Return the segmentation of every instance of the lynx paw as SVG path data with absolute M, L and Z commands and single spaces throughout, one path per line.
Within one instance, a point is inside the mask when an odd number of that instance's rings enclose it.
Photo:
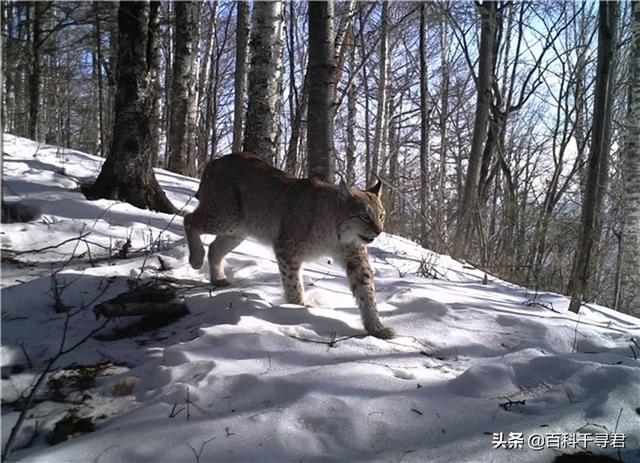
M 367 328 L 366 331 L 371 335 L 378 338 L 383 339 L 392 339 L 395 335 L 395 331 L 389 327 L 380 326 L 375 328 Z
M 204 250 L 196 250 L 192 252 L 191 252 L 189 257 L 189 261 L 192 268 L 197 270 L 201 268 L 203 264 L 204 260 Z
M 211 282 L 212 285 L 218 287 L 226 287 L 231 285 L 231 284 L 227 278 L 222 278 L 224 279 L 212 279 Z

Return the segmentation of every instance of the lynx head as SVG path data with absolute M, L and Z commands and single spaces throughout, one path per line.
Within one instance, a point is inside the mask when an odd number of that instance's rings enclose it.
M 360 191 L 350 187 L 342 180 L 339 185 L 340 213 L 341 216 L 338 225 L 338 233 L 340 242 L 344 243 L 369 244 L 382 232 L 385 218 L 385 213 L 384 208 L 380 199 L 381 187 L 380 181 L 374 186 L 368 190 Z

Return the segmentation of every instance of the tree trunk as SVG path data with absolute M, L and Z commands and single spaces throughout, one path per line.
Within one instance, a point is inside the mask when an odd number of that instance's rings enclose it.
M 270 2 L 254 2 L 250 47 L 251 61 L 248 78 L 249 90 L 245 132 L 244 137 L 244 151 L 253 152 L 273 164 L 277 156 L 278 107 L 280 83 L 282 76 L 281 66 L 282 42 L 282 21 L 283 5 L 281 0 Z
M 636 2 L 632 2 L 632 42 L 630 56 L 630 70 L 628 105 L 624 150 L 623 176 L 625 184 L 625 189 L 621 254 L 619 258 L 621 263 L 620 282 L 620 310 L 640 318 L 640 5 Z
M 477 86 L 477 101 L 474 126 L 463 195 L 458 212 L 457 226 L 452 253 L 454 257 L 460 258 L 467 256 L 472 236 L 471 232 L 477 209 L 477 194 L 479 181 L 480 167 L 486 137 L 492 90 L 491 91 L 492 68 L 494 60 L 496 21 L 496 4 L 492 2 L 486 2 L 478 7 L 482 20 L 479 56 L 479 64 Z
M 371 166 L 371 173 L 369 176 L 369 182 L 373 184 L 373 179 L 378 175 L 379 165 L 381 159 L 383 155 L 385 120 L 385 112 L 387 104 L 387 58 L 388 36 L 388 2 L 382 1 L 381 26 L 380 49 L 378 89 L 377 104 L 376 121 Z
M 197 15 L 196 2 L 191 1 L 175 2 L 174 54 L 169 113 L 170 120 L 168 137 L 169 151 L 168 169 L 179 174 L 188 175 L 192 173 L 190 166 L 194 160 L 190 159 L 192 153 L 192 147 L 190 141 L 192 137 L 190 120 L 194 91 L 193 73 L 194 57 L 198 53 L 197 38 Z
M 152 101 L 150 126 L 151 138 L 150 145 L 152 166 L 158 165 L 159 160 L 160 140 L 162 132 L 162 95 L 160 77 L 160 57 L 159 52 L 161 45 L 161 37 L 159 32 L 150 35 L 150 48 L 158 52 L 149 54 L 149 63 Z M 158 19 L 158 23 L 161 23 L 162 11 L 161 5 L 157 11 Z
M 38 140 L 40 135 L 39 128 L 39 114 L 41 95 L 41 73 L 42 47 L 44 19 L 45 12 L 49 7 L 49 2 L 35 2 L 34 7 L 33 22 L 32 26 L 33 28 L 31 46 L 31 71 L 29 77 L 29 116 L 28 137 L 34 140 Z
M 612 105 L 610 87 L 615 82 L 611 67 L 613 60 L 618 4 L 614 2 L 599 2 L 598 50 L 596 77 L 595 99 L 592 126 L 592 136 L 587 169 L 586 187 L 582 207 L 581 228 L 579 234 L 572 275 L 570 311 L 578 313 L 583 298 L 587 290 L 591 269 L 593 249 L 596 239 L 595 235 L 597 224 L 596 207 L 599 196 L 605 193 L 598 190 L 602 185 L 602 176 L 607 174 L 602 171 L 607 164 L 606 159 L 609 155 L 610 146 L 607 140 L 607 120 L 610 116 Z
M 104 139 L 105 151 L 111 146 L 112 142 L 115 113 L 115 107 L 117 71 L 118 47 L 119 37 L 118 14 L 119 8 L 117 3 L 103 2 L 100 7 L 107 10 L 109 14 L 109 19 L 106 25 L 107 27 L 109 40 L 108 55 L 108 61 L 105 68 L 107 81 L 106 84 L 107 88 L 107 92 L 105 104 Z
M 575 137 L 577 148 L 581 197 L 584 191 L 586 181 L 584 163 L 587 140 L 587 130 L 585 120 L 587 105 L 586 84 L 585 80 L 587 55 L 588 51 L 587 38 L 588 29 L 586 16 L 587 14 L 583 9 L 580 18 L 576 23 L 579 32 L 576 32 L 577 36 L 577 51 L 575 91 Z M 575 9 L 578 4 L 574 4 Z
M 104 97 L 102 71 L 102 43 L 101 24 L 99 7 L 100 3 L 96 2 L 94 3 L 96 26 L 95 30 L 96 36 L 97 78 L 98 96 L 98 133 L 99 153 L 101 157 L 105 157 L 105 149 L 104 144 L 105 140 L 103 115 L 104 109 Z
M 308 170 L 308 175 L 328 182 L 333 183 L 335 171 L 335 161 L 333 131 L 336 69 L 333 26 L 334 18 L 334 5 L 333 0 L 327 1 L 309 1 L 309 56 L 307 73 L 309 80 L 307 142 Z
M 370 131 L 370 100 L 367 69 L 366 62 L 366 56 L 365 47 L 366 43 L 365 32 L 365 16 L 363 13 L 363 8 L 359 8 L 359 31 L 358 31 L 360 47 L 360 57 L 365 63 L 362 67 L 362 81 L 364 97 L 364 124 L 365 162 L 365 185 L 369 185 L 371 182 L 371 154 Z
M 298 165 L 298 151 L 304 114 L 306 110 L 308 88 L 307 75 L 306 71 L 304 72 L 302 88 L 299 94 L 297 90 L 295 75 L 295 51 L 296 47 L 295 24 L 296 20 L 295 11 L 295 2 L 289 2 L 289 23 L 288 34 L 289 38 L 288 42 L 289 64 L 290 115 L 291 121 L 290 137 L 285 157 L 285 170 L 293 175 L 297 175 Z
M 95 183 L 86 190 L 87 198 L 94 199 L 104 198 L 125 201 L 139 208 L 147 208 L 163 212 L 175 212 L 175 209 L 166 196 L 156 179 L 153 170 L 153 154 L 151 150 L 151 120 L 153 103 L 157 89 L 153 83 L 158 61 L 157 37 L 159 32 L 158 12 L 160 6 L 159 2 L 120 2 L 118 20 L 120 32 L 119 37 L 115 115 L 112 143 L 107 158 Z
M 441 78 L 440 117 L 439 119 L 440 131 L 439 173 L 438 177 L 437 216 L 436 225 L 438 229 L 438 246 L 435 251 L 442 252 L 446 249 L 447 235 L 447 212 L 445 209 L 446 166 L 447 125 L 448 120 L 449 92 L 449 63 L 447 59 L 447 26 L 444 19 L 441 24 L 440 38 L 441 70 Z
M 427 222 L 429 198 L 429 142 L 430 122 L 429 124 L 430 112 L 428 106 L 428 78 L 427 55 L 426 49 L 427 45 L 427 2 L 422 2 L 420 8 L 419 56 L 420 68 L 420 117 L 421 121 L 420 142 L 420 237 L 422 246 L 426 247 L 427 243 Z
M 1 31 L 3 35 L 1 55 L 2 67 L 2 75 L 0 79 L 3 100 L 0 109 L 0 119 L 2 123 L 1 132 L 14 132 L 8 120 L 14 121 L 13 117 L 9 118 L 9 109 L 12 105 L 11 94 L 12 96 L 13 81 L 15 74 L 14 67 L 18 61 L 12 52 L 13 48 L 12 41 L 8 38 L 12 37 L 10 29 L 10 24 L 12 21 L 14 6 L 7 2 L 0 4 L 2 30 Z M 11 69 L 9 68 L 8 59 L 9 54 L 12 58 Z
M 204 44 L 204 64 L 200 66 L 197 85 L 198 91 L 197 96 L 196 109 L 198 116 L 198 122 L 195 128 L 197 135 L 197 160 L 198 168 L 196 174 L 199 177 L 206 164 L 209 150 L 209 139 L 212 123 L 211 112 L 209 108 L 212 96 L 212 83 L 210 78 L 215 60 L 217 63 L 217 12 L 218 2 L 213 1 L 209 1 L 204 4 L 204 7 L 209 7 L 209 15 L 207 16 L 203 8 L 201 17 L 202 21 L 202 40 Z M 206 24 L 206 32 L 203 31 Z
M 400 111 L 402 107 L 402 94 L 400 90 L 390 86 L 390 97 L 388 103 L 388 120 L 386 134 L 386 145 L 388 148 L 389 160 L 388 158 L 389 166 L 387 180 L 391 186 L 385 189 L 382 196 L 385 209 L 389 211 L 387 221 L 387 227 L 390 233 L 397 233 L 399 224 L 402 221 L 401 212 L 396 206 L 397 194 L 399 187 L 398 177 L 399 165 L 399 139 L 400 129 L 402 124 Z
M 355 81 L 353 80 L 347 92 L 347 120 L 346 135 L 347 139 L 346 148 L 346 181 L 348 185 L 353 185 L 355 181 L 356 143 L 355 132 L 357 116 L 356 97 L 356 88 Z M 348 66 L 350 78 L 356 71 L 355 35 L 351 27 L 350 37 Z
M 248 42 L 249 20 L 249 3 L 243 0 L 237 2 L 236 47 L 236 61 L 234 81 L 234 112 L 233 133 L 232 152 L 242 152 L 245 103 L 247 90 L 247 62 Z

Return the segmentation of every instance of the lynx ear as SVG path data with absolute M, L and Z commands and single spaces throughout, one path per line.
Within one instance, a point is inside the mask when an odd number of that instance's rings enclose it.
M 341 179 L 339 185 L 339 190 L 340 196 L 344 198 L 348 198 L 353 196 L 353 194 L 350 188 L 343 179 Z
M 367 190 L 369 192 L 374 194 L 378 196 L 380 196 L 381 192 L 382 183 L 380 179 L 378 179 L 378 181 L 374 186 Z

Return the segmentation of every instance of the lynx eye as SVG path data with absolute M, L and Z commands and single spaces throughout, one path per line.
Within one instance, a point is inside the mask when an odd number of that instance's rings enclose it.
M 379 218 L 380 220 L 384 220 L 384 213 L 380 213 Z

